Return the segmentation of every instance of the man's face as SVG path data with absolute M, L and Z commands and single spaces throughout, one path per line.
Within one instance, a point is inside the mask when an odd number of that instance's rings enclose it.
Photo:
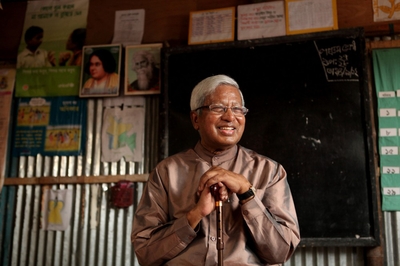
M 149 63 L 148 59 L 146 57 L 142 56 L 138 56 L 133 59 L 133 70 L 137 72 L 142 72 L 144 70 L 148 69 Z
M 221 151 L 232 147 L 238 143 L 243 134 L 245 126 L 245 116 L 235 116 L 231 109 L 227 109 L 227 111 L 222 114 L 215 114 L 207 108 L 202 108 L 199 115 L 193 111 L 191 113 L 191 118 L 194 128 L 198 130 L 200 135 L 202 145 L 208 150 L 212 152 Z M 218 104 L 229 107 L 238 106 L 242 106 L 242 103 L 239 91 L 235 87 L 228 85 L 219 85 L 214 93 L 207 97 L 204 103 L 205 107 L 211 104 Z

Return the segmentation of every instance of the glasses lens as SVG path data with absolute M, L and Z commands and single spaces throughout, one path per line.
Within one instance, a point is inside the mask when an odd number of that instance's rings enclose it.
M 232 112 L 236 115 L 244 115 L 244 107 L 231 107 Z
M 209 108 L 213 113 L 219 114 L 223 114 L 229 109 L 237 116 L 245 116 L 248 111 L 248 109 L 244 107 L 235 106 L 230 108 L 226 106 L 218 105 L 210 105 Z
M 224 106 L 216 105 L 210 105 L 210 107 L 209 107 L 211 111 L 215 113 L 220 114 L 224 113 Z

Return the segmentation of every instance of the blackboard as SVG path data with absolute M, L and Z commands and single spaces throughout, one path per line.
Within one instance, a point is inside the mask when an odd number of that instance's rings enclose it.
M 163 100 L 161 122 L 162 134 L 161 158 L 194 146 L 198 138 L 198 133 L 192 127 L 189 116 L 189 102 L 191 91 L 196 84 L 204 78 L 216 74 L 225 74 L 234 78 L 240 86 L 245 98 L 245 105 L 250 110 L 246 118 L 246 128 L 240 144 L 276 160 L 285 167 L 297 210 L 303 246 L 373 246 L 379 244 L 375 182 L 371 120 L 366 63 L 367 58 L 363 29 L 344 30 L 225 43 L 167 48 L 163 50 Z

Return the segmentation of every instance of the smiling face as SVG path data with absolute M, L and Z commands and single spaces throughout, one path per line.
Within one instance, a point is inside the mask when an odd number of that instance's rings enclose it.
M 199 115 L 196 111 L 191 111 L 191 120 L 194 128 L 199 131 L 202 146 L 212 152 L 219 152 L 230 148 L 237 144 L 241 138 L 243 134 L 245 126 L 245 116 L 235 116 L 231 109 L 227 109 L 226 113 L 220 114 L 216 114 L 212 112 L 207 108 L 202 108 Z M 204 102 L 204 106 L 207 106 L 211 104 L 218 104 L 230 107 L 243 105 L 239 91 L 235 87 L 228 85 L 221 85 L 216 88 L 213 94 L 209 95 Z

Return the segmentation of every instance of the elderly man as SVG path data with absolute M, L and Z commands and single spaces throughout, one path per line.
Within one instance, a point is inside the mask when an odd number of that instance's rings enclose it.
M 159 90 L 159 69 L 156 67 L 154 57 L 150 52 L 145 50 L 141 50 L 134 54 L 132 60 L 132 68 L 136 73 L 137 79 L 128 85 L 128 91 L 141 90 L 139 91 L 148 90 Z
M 223 202 L 223 237 L 224 241 L 223 258 L 226 265 L 270 265 L 282 263 L 289 259 L 300 241 L 299 228 L 295 209 L 285 171 L 279 163 L 237 144 L 241 138 L 245 127 L 245 116 L 249 110 L 244 105 L 244 99 L 237 83 L 230 77 L 223 75 L 217 75 L 204 79 L 193 89 L 190 104 L 191 110 L 190 115 L 193 126 L 199 133 L 200 139 L 194 148 L 171 156 L 160 162 L 151 174 L 134 217 L 131 237 L 137 257 L 141 265 L 216 265 L 218 258 L 215 201 L 209 186 L 218 185 L 217 195 Z

